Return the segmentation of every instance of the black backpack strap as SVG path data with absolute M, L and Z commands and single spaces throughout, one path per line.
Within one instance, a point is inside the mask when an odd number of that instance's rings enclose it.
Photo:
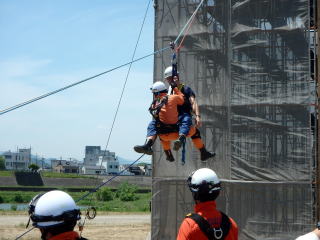
M 222 212 L 220 212 L 222 216 L 220 228 L 212 228 L 207 220 L 205 219 L 200 215 L 195 213 L 191 213 L 186 216 L 186 218 L 190 218 L 194 220 L 196 222 L 200 229 L 206 236 L 209 240 L 223 240 L 228 234 L 231 227 L 231 223 L 229 217 Z

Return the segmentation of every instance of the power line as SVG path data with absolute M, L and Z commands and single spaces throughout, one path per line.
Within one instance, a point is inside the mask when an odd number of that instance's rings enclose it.
M 7 113 L 24 106 L 42 99 L 60 92 L 75 86 L 93 79 L 121 68 L 125 66 L 130 65 L 135 62 L 137 62 L 151 56 L 155 55 L 164 51 L 171 48 L 169 46 L 155 51 L 154 52 L 139 58 L 132 60 L 131 61 L 118 66 L 105 71 L 95 75 L 76 82 L 56 90 L 47 93 L 37 97 L 31 99 L 16 105 L 7 108 L 0 111 L 0 115 Z M 189 19 L 176 38 L 174 42 L 176 44 L 185 30 L 189 25 L 196 14 L 200 8 L 204 1 L 205 0 L 202 0 L 199 4 L 194 12 Z

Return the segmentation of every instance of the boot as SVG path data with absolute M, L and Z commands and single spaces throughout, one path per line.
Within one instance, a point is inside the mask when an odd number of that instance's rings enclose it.
M 166 155 L 166 160 L 170 162 L 174 162 L 175 160 L 172 154 L 171 150 L 166 150 L 164 151 Z
M 143 145 L 138 145 L 134 146 L 134 150 L 139 153 L 150 155 L 154 154 L 153 153 L 153 151 L 151 147 L 153 145 L 153 141 L 150 139 Z
M 185 143 L 186 139 L 185 135 L 180 135 L 178 140 L 174 141 L 173 146 L 173 150 L 178 151 L 183 144 Z
M 201 161 L 205 161 L 210 158 L 214 157 L 216 155 L 215 152 L 211 153 L 207 151 L 205 147 L 201 147 L 203 148 L 199 149 L 200 151 L 200 157 Z

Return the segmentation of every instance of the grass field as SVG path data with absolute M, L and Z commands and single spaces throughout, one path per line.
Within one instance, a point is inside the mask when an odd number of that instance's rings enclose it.
M 85 206 L 92 206 L 96 207 L 98 211 L 124 212 L 148 212 L 149 210 L 151 195 L 151 193 L 135 193 L 136 199 L 132 201 L 121 201 L 118 197 L 114 197 L 112 200 L 106 201 L 101 201 L 97 200 L 95 192 L 94 194 L 90 195 L 85 199 L 77 203 L 78 205 Z M 4 203 L 19 204 L 25 203 L 26 204 L 30 202 L 33 197 L 42 192 L 22 191 L 0 191 L 0 202 Z M 87 192 L 68 192 L 73 197 L 75 201 L 84 195 Z M 14 207 L 11 209 L 14 210 Z

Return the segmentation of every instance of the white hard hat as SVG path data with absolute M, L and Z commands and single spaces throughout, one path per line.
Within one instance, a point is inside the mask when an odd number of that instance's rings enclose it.
M 191 174 L 188 179 L 188 185 L 190 190 L 193 194 L 195 200 L 202 200 L 206 199 L 213 200 L 219 195 L 215 194 L 218 193 L 221 189 L 220 180 L 214 171 L 208 168 L 202 168 L 197 170 L 192 173 Z
M 167 89 L 166 85 L 162 82 L 160 81 L 158 81 L 153 84 L 151 89 L 153 93 L 156 93 L 161 92 L 167 90 Z
M 29 214 L 34 226 L 40 228 L 50 227 L 62 224 L 66 221 L 76 221 L 80 219 L 80 212 L 79 208 L 75 203 L 72 197 L 68 194 L 62 191 L 54 190 L 55 191 L 50 191 L 44 194 L 38 195 L 32 199 L 29 205 Z
M 169 77 L 172 77 L 172 66 L 170 66 L 166 68 L 164 72 L 164 77 L 165 79 Z M 179 72 L 176 73 L 179 74 Z

